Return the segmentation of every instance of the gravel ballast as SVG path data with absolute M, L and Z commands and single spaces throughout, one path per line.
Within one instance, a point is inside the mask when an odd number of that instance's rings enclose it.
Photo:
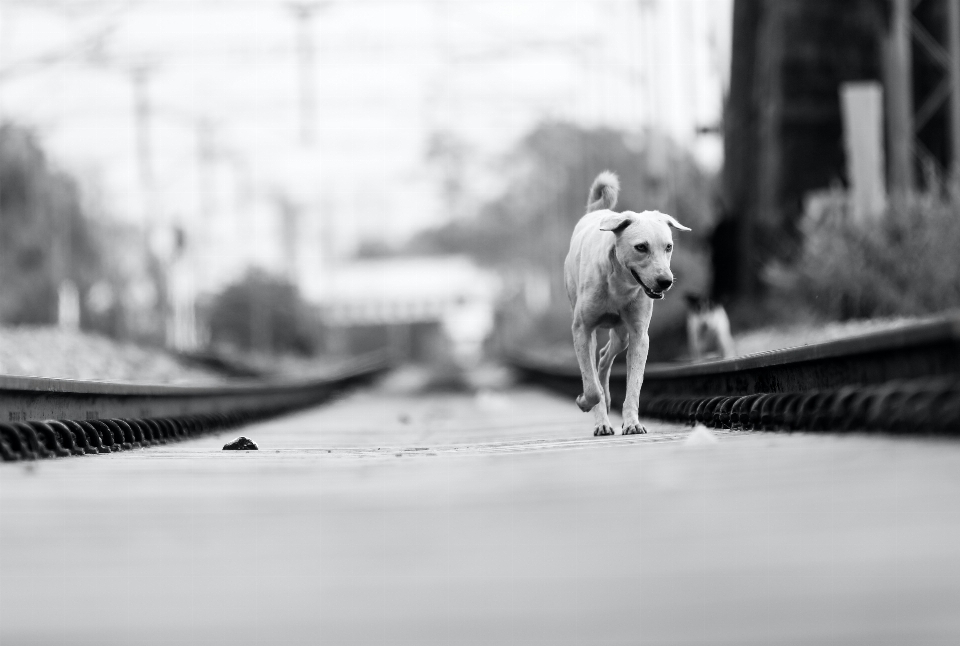
M 216 372 L 192 365 L 187 365 L 165 349 L 138 345 L 76 330 L 65 330 L 53 327 L 18 326 L 14 327 L 0 327 L 0 375 L 24 376 L 134 383 L 198 385 L 222 384 L 225 380 Z

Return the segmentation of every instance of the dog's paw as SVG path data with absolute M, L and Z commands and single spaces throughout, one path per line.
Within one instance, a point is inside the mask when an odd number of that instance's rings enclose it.
M 636 424 L 624 425 L 622 431 L 622 435 L 645 434 L 648 432 L 643 425 L 638 423 Z
M 594 436 L 609 436 L 615 434 L 614 430 L 610 425 L 604 424 L 599 424 L 595 427 Z
M 600 397 L 599 394 L 589 394 L 583 393 L 577 397 L 576 402 L 581 411 L 588 412 L 594 408 L 600 401 Z

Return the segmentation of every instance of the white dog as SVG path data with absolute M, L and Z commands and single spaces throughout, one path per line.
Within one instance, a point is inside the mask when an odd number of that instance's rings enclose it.
M 673 244 L 670 226 L 686 232 L 690 230 L 668 215 L 655 211 L 614 213 L 611 209 L 616 205 L 620 182 L 615 174 L 605 170 L 596 178 L 590 190 L 586 213 L 575 227 L 564 268 L 566 288 L 573 310 L 573 340 L 583 381 L 583 392 L 577 399 L 577 405 L 585 412 L 593 409 L 595 421 L 594 435 L 614 435 L 608 415 L 611 402 L 609 380 L 613 359 L 623 350 L 627 349 L 628 385 L 623 410 L 623 435 L 645 433 L 638 416 L 639 397 L 649 346 L 648 330 L 654 301 L 662 298 L 674 281 L 670 266 Z M 596 328 L 610 329 L 610 340 L 600 353 L 599 370 L 596 361 Z
M 696 294 L 690 293 L 685 295 L 687 302 L 687 324 L 688 344 L 691 356 L 694 361 L 699 361 L 709 357 L 716 356 L 723 358 L 733 357 L 735 353 L 734 344 L 730 330 L 730 324 L 728 316 L 724 307 Z

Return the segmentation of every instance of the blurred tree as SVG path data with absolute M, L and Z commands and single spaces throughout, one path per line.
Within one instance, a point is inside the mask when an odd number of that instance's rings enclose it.
M 535 264 L 548 268 L 562 266 L 573 227 L 583 214 L 590 184 L 600 170 L 611 169 L 620 176 L 622 187 L 617 210 L 664 210 L 692 228 L 697 238 L 705 234 L 713 219 L 712 197 L 713 179 L 703 172 L 687 152 L 668 139 L 655 133 L 637 137 L 608 128 L 586 129 L 571 124 L 552 122 L 538 127 L 521 140 L 505 161 L 513 180 L 503 194 L 483 204 L 475 217 L 456 221 L 420 234 L 410 245 L 416 251 L 466 253 L 487 264 Z M 558 293 L 563 293 L 561 275 Z
M 21 127 L 8 123 L 0 125 L 0 322 L 15 324 L 49 324 L 57 321 L 57 290 L 62 280 L 69 279 L 83 292 L 94 281 L 100 265 L 99 256 L 82 209 L 78 189 L 71 178 L 51 168 L 33 133 Z
M 254 268 L 240 281 L 229 286 L 213 299 L 209 319 L 210 337 L 213 344 L 224 344 L 244 350 L 278 354 L 282 353 L 311 354 L 316 350 L 316 333 L 307 309 L 295 286 L 284 280 Z

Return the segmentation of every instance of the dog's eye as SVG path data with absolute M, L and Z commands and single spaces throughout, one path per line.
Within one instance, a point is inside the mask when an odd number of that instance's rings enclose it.
M 636 245 L 635 244 L 635 249 L 639 252 L 644 253 L 648 253 L 649 249 L 648 245 L 645 243 L 641 243 Z
M 666 244 L 666 252 L 670 253 L 673 249 L 673 245 L 672 244 L 668 244 L 667 246 Z

